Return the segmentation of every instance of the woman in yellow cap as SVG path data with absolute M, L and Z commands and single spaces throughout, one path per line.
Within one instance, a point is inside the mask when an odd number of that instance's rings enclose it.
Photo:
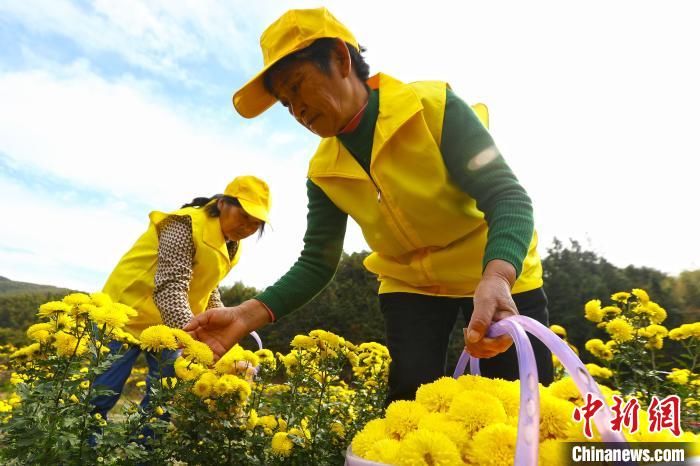
M 121 259 L 109 277 L 102 290 L 114 300 L 133 307 L 139 314 L 131 319 L 125 329 L 136 337 L 147 327 L 162 324 L 181 329 L 196 315 L 210 308 L 223 307 L 217 287 L 238 261 L 241 253 L 240 241 L 256 232 L 262 233 L 268 220 L 270 205 L 269 186 L 262 180 L 253 176 L 239 176 L 228 185 L 223 193 L 207 198 L 197 198 L 175 211 L 167 213 L 155 211 L 149 214 L 150 222 L 147 230 Z M 93 400 L 96 412 L 105 416 L 118 400 L 125 383 L 141 350 L 135 346 L 130 348 L 103 373 L 96 378 L 95 385 L 112 390 L 114 394 L 100 396 Z M 177 356 L 177 351 L 164 350 L 163 358 L 170 362 L 159 370 L 157 358 L 146 351 L 145 355 L 149 368 L 148 383 L 155 377 L 174 376 L 172 363 Z M 148 404 L 150 390 L 148 386 L 141 404 L 144 409 Z M 113 342 L 109 348 L 115 352 L 120 348 L 121 342 Z
M 363 264 L 378 276 L 380 307 L 384 317 L 388 345 L 391 357 L 389 400 L 412 398 L 418 386 L 444 375 L 449 336 L 460 311 L 469 322 L 464 341 L 471 354 L 482 359 L 483 374 L 511 379 L 518 377 L 514 350 L 508 337 L 493 339 L 484 336 L 492 321 L 520 312 L 546 324 L 548 319 L 530 199 L 502 157 L 488 132 L 485 107 L 470 108 L 443 82 L 421 82 L 406 84 L 382 73 L 371 77 L 359 45 L 352 33 L 324 8 L 289 11 L 267 28 L 261 38 L 265 68 L 232 96 L 235 109 L 246 118 L 256 117 L 278 100 L 303 127 L 323 138 L 309 165 L 307 185 L 309 204 L 304 249 L 296 265 L 276 283 L 254 299 L 235 307 L 209 311 L 196 318 L 185 328 L 220 354 L 250 331 L 267 323 L 270 310 L 277 319 L 308 302 L 331 280 L 340 258 L 348 214 L 359 224 L 372 251 Z M 542 382 L 552 378 L 551 358 L 543 345 L 534 342 Z

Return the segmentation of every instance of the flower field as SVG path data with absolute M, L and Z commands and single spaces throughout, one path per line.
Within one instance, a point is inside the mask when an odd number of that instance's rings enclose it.
M 237 345 L 217 362 L 207 346 L 192 339 L 186 332 L 164 326 L 148 327 L 137 338 L 123 329 L 135 310 L 110 300 L 106 295 L 75 293 L 39 307 L 40 322 L 26 330 L 33 344 L 22 348 L 0 346 L 0 461 L 4 464 L 164 464 L 341 465 L 349 444 L 354 455 L 376 463 L 403 465 L 513 465 L 520 405 L 520 383 L 469 375 L 441 379 L 420 387 L 415 400 L 395 401 L 384 410 L 390 359 L 386 348 L 376 343 L 354 344 L 330 332 L 318 330 L 294 337 L 286 354 L 265 350 L 251 351 Z M 629 442 L 698 442 L 700 394 L 700 323 L 689 323 L 670 330 L 663 326 L 666 312 L 641 289 L 613 294 L 608 304 L 595 299 L 587 303 L 582 315 L 606 337 L 588 340 L 584 349 L 598 360 L 586 368 L 599 383 L 606 404 L 616 415 L 617 427 Z M 587 436 L 584 415 L 576 421 L 575 412 L 585 413 L 594 405 L 580 392 L 555 357 L 556 379 L 549 387 L 540 386 L 539 464 L 564 464 L 563 441 L 596 442 L 601 438 L 594 424 Z M 144 369 L 135 370 L 129 385 L 139 398 L 149 389 L 150 403 L 144 410 L 136 400 L 127 399 L 105 417 L 96 413 L 90 400 L 109 393 L 94 380 L 133 345 L 160 355 L 160 365 L 174 364 L 175 377 L 155 377 L 147 386 Z M 658 406 L 678 398 L 677 428 L 656 416 Z M 566 341 L 568 330 L 554 324 L 550 329 Z M 179 350 L 177 358 L 166 362 L 164 350 Z M 113 340 L 123 343 L 119 352 L 110 351 L 107 344 Z
M 34 344 L 19 349 L 4 347 L 3 363 L 12 389 L 0 403 L 0 461 L 4 464 L 288 464 L 297 465 L 342 463 L 344 450 L 356 432 L 369 420 L 380 415 L 385 398 L 389 359 L 386 348 L 373 342 L 356 345 L 322 329 L 294 337 L 289 354 L 273 354 L 268 350 L 248 351 L 237 345 L 216 362 L 208 346 L 194 340 L 185 332 L 163 326 L 148 327 L 137 339 L 122 329 L 134 311 L 99 294 L 76 294 L 42 305 L 38 315 L 44 320 L 26 330 Z M 123 351 L 133 344 L 161 355 L 163 350 L 183 349 L 174 362 L 176 376 L 151 381 L 149 409 L 143 409 L 131 400 L 123 404 L 121 412 L 111 413 L 106 419 L 95 413 L 90 400 L 107 393 L 93 382 L 122 352 L 111 353 L 106 343 L 113 340 L 121 341 Z M 143 380 L 135 385 L 144 390 Z

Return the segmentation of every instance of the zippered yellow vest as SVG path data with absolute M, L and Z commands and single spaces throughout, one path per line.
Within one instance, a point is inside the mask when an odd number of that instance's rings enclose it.
M 336 137 L 323 139 L 310 162 L 308 176 L 339 208 L 350 215 L 359 225 L 372 252 L 364 261 L 365 268 L 378 275 L 380 283 L 379 293 L 406 292 L 430 295 L 463 297 L 473 295 L 482 275 L 482 264 L 488 229 L 483 213 L 476 208 L 476 201 L 457 187 L 450 179 L 440 151 L 447 83 L 441 82 L 421 82 L 406 84 L 379 73 L 368 84 L 380 92 L 379 115 L 375 127 L 370 166 L 370 177 Z M 538 236 L 534 233 L 521 273 L 512 289 L 514 294 L 542 287 L 542 266 L 536 249 Z
M 154 280 L 157 266 L 158 246 L 157 225 L 170 215 L 189 216 L 192 222 L 192 238 L 195 249 L 191 281 L 189 285 L 188 298 L 192 312 L 196 315 L 206 310 L 210 295 L 238 261 L 241 249 L 240 245 L 233 259 L 229 259 L 229 255 L 218 217 L 209 217 L 204 208 L 195 208 L 189 207 L 166 213 L 155 211 L 149 214 L 150 223 L 147 230 L 121 259 L 109 277 L 103 289 L 113 300 L 131 306 L 138 312 L 138 316 L 132 318 L 125 329 L 138 337 L 143 329 L 151 325 L 163 324 L 159 311 L 153 300 Z

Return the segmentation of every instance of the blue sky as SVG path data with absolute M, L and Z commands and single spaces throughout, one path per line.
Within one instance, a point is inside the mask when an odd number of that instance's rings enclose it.
M 117 260 L 145 228 L 148 210 L 171 210 L 193 197 L 218 192 L 237 174 L 252 173 L 267 179 L 273 190 L 273 229 L 260 240 L 247 240 L 241 263 L 228 278 L 263 288 L 284 273 L 300 253 L 305 225 L 305 169 L 317 141 L 277 106 L 253 121 L 240 118 L 230 106 L 230 95 L 262 65 L 257 41 L 262 30 L 288 8 L 318 6 L 317 2 L 246 1 L 0 1 L 0 197 L 7 220 L 0 231 L 0 276 L 90 290 L 99 289 Z M 695 56 L 700 34 L 692 18 L 692 2 L 590 2 L 576 6 L 556 2 L 418 2 L 326 2 L 327 7 L 368 47 L 367 57 L 373 72 L 383 71 L 405 80 L 444 79 L 468 102 L 482 101 L 490 105 L 493 138 L 533 199 L 543 254 L 553 237 L 578 239 L 616 264 L 654 267 L 673 274 L 700 267 L 695 245 L 699 222 L 692 213 L 700 143 L 697 137 L 700 74 Z M 358 228 L 351 224 L 346 240 L 347 252 L 366 247 Z

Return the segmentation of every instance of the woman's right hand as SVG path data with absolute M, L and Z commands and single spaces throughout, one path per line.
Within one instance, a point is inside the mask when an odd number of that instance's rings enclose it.
M 244 302 L 237 306 L 232 307 L 212 308 L 194 317 L 184 329 L 197 339 L 208 345 L 214 353 L 216 360 L 224 355 L 230 348 L 247 335 L 270 322 L 270 316 L 265 306 L 258 300 L 252 299 Z

